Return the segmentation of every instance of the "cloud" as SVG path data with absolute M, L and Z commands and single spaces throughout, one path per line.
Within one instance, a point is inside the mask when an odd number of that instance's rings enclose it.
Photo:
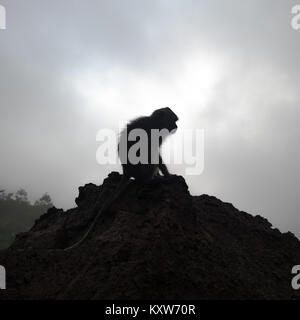
M 0 33 L 0 85 L 1 107 L 0 129 L 1 137 L 1 186 L 13 190 L 23 186 L 36 198 L 46 191 L 51 194 L 57 206 L 72 207 L 78 186 L 90 182 L 100 183 L 109 171 L 120 166 L 100 166 L 96 164 L 97 130 L 104 127 L 117 129 L 119 121 L 125 121 L 141 114 L 149 114 L 155 107 L 170 106 L 179 114 L 181 128 L 205 128 L 205 170 L 201 176 L 185 177 L 193 194 L 210 193 L 233 203 L 240 209 L 265 216 L 283 231 L 290 230 L 300 235 L 299 200 L 297 194 L 300 179 L 298 141 L 300 136 L 298 123 L 300 98 L 298 87 L 300 71 L 297 61 L 300 47 L 299 33 L 290 27 L 292 1 L 256 0 L 249 2 L 235 0 L 221 1 L 164 0 L 148 1 L 91 1 L 2 1 L 7 13 L 7 29 Z M 184 174 L 184 166 L 172 166 L 173 171 Z

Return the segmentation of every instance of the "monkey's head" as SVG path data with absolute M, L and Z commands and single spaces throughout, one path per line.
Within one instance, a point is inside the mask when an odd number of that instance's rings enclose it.
M 152 113 L 151 118 L 154 120 L 158 127 L 158 129 L 167 129 L 171 132 L 176 132 L 174 131 L 178 128 L 177 127 L 176 123 L 179 119 L 175 113 L 168 107 L 164 107 L 166 108 L 161 108 L 156 110 Z

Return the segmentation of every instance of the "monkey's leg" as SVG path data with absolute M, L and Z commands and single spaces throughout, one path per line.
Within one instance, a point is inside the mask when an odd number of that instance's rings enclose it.
M 164 163 L 162 159 L 161 155 L 159 155 L 159 162 L 158 166 L 160 171 L 161 171 L 164 176 L 170 176 L 170 174 L 168 170 L 166 165 Z

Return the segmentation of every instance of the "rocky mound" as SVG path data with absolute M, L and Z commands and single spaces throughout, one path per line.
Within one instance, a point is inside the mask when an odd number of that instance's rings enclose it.
M 84 243 L 70 251 L 61 250 L 79 240 L 87 229 L 101 205 L 113 191 L 122 177 L 114 171 L 104 182 L 102 186 L 88 184 L 79 188 L 79 195 L 76 201 L 77 207 L 66 211 L 54 208 L 50 209 L 36 221 L 32 229 L 28 233 L 19 234 L 10 248 L 0 252 L 0 264 L 5 266 L 7 274 L 7 290 L 0 290 L 0 298 L 5 299 L 286 299 L 299 298 L 300 294 L 291 288 L 291 269 L 293 265 L 300 264 L 300 242 L 292 233 L 283 233 L 273 228 L 267 220 L 259 216 L 254 216 L 238 210 L 228 203 L 223 202 L 214 197 L 206 195 L 194 197 L 189 194 L 187 185 L 182 177 L 160 178 L 140 187 L 132 181 L 125 194 L 102 216 L 89 236 Z

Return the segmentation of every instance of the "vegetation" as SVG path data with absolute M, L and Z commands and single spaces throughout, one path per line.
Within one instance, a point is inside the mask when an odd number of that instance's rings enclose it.
M 46 212 L 49 208 L 53 206 L 50 196 L 46 193 L 38 200 L 33 204 L 30 203 L 27 192 L 23 189 L 19 189 L 16 193 L 8 193 L 4 190 L 0 190 L 0 249 L 6 248 L 11 244 L 15 237 L 15 235 L 21 232 L 28 231 L 32 227 L 35 220 L 41 215 Z

